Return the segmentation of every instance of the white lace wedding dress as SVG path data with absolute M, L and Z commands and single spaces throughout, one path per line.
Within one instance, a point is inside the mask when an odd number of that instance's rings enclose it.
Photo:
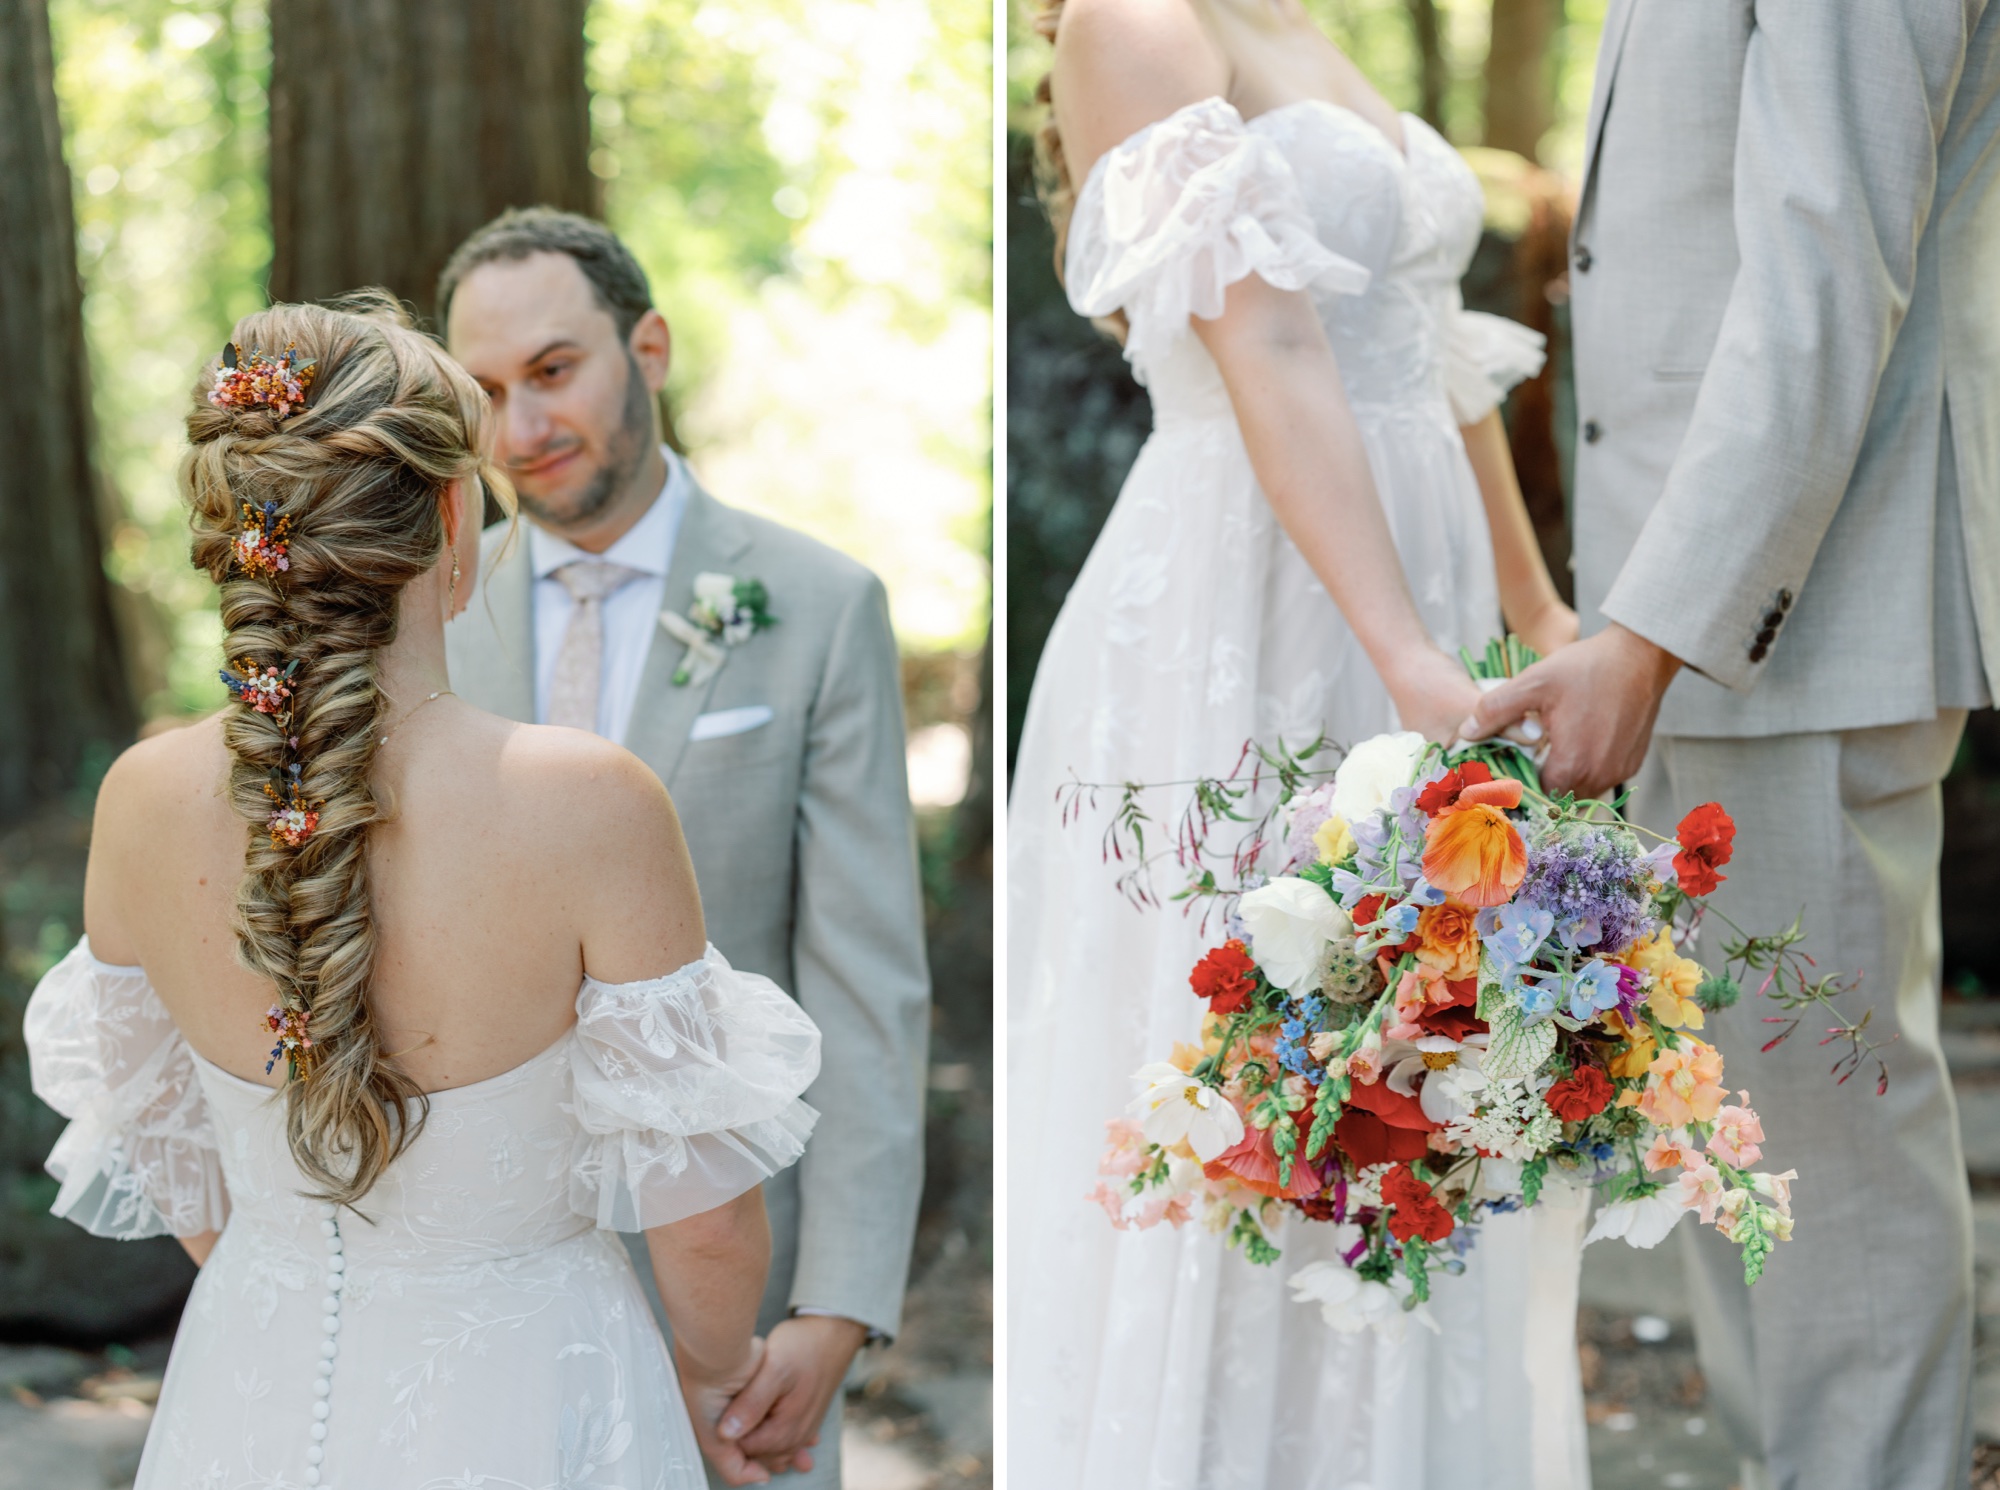
M 1065 780 L 1167 782 L 1230 771 L 1248 738 L 1353 741 L 1397 726 L 1389 697 L 1340 613 L 1280 529 L 1255 480 L 1223 382 L 1188 320 L 1221 313 L 1225 287 L 1254 272 L 1282 289 L 1308 289 L 1329 336 L 1418 609 L 1440 645 L 1480 647 L 1501 625 L 1489 531 L 1458 427 L 1490 412 L 1509 385 L 1541 366 L 1540 338 L 1513 323 L 1463 311 L 1458 286 L 1482 228 L 1481 188 L 1462 158 L 1418 118 L 1403 118 L 1407 154 L 1355 113 L 1305 101 L 1245 121 L 1213 98 L 1143 130 L 1098 162 L 1077 196 L 1065 280 L 1079 313 L 1127 317 L 1127 355 L 1153 400 L 1154 426 L 1046 644 L 1021 740 L 1010 807 L 1009 1426 L 1014 1483 L 1049 1490 L 1549 1490 L 1588 1482 L 1572 1332 L 1579 1205 L 1498 1218 L 1487 1226 L 1465 1277 L 1441 1279 L 1433 1306 L 1442 1335 L 1411 1328 L 1402 1344 L 1336 1333 L 1286 1292 L 1287 1275 L 1330 1250 L 1330 1227 L 1289 1223 L 1275 1267 L 1253 1268 L 1198 1225 L 1119 1233 L 1088 1201 L 1106 1120 L 1124 1112 L 1133 1070 L 1195 1036 L 1201 1011 L 1187 973 L 1218 936 L 1175 908 L 1141 913 L 1120 901 L 1100 848 L 1101 819 L 1063 828 L 1055 799 Z
M 575 1028 L 548 1050 L 503 1075 L 433 1095 L 423 1130 L 354 1211 L 310 1201 L 286 1143 L 283 1098 L 203 1060 L 180 1035 L 141 969 L 99 963 L 83 942 L 41 981 L 24 1020 L 37 1094 L 72 1120 L 48 1161 L 62 1185 L 54 1210 L 97 1234 L 124 1239 L 221 1230 L 182 1316 L 135 1490 L 463 1490 L 706 1490 L 695 1440 L 667 1353 L 625 1250 L 614 1232 L 664 1224 L 721 1204 L 798 1158 L 816 1115 L 798 1097 L 818 1071 L 818 1030 L 769 980 L 732 970 L 718 952 L 660 979 L 616 985 L 584 980 Z

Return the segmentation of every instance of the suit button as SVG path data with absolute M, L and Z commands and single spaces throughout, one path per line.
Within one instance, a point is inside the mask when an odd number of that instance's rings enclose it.
M 1754 663 L 1761 663 L 1768 654 L 1768 646 L 1765 642 L 1760 640 L 1750 648 L 1748 655 L 1750 660 Z
M 1793 603 L 1793 596 L 1789 589 L 1781 589 L 1777 596 L 1780 609 L 1788 610 Z
M 1765 628 L 1775 628 L 1781 625 L 1784 619 L 1784 613 L 1779 610 L 1773 610 L 1765 616 L 1762 623 Z
M 1578 244 L 1574 259 L 1575 266 L 1579 272 L 1588 273 L 1594 261 L 1592 254 L 1586 245 Z
M 1755 639 L 1760 647 L 1767 647 L 1775 639 L 1776 631 L 1772 626 L 1768 625 L 1758 632 Z
M 1600 440 L 1603 432 L 1598 422 L 1594 420 L 1586 420 L 1582 426 L 1581 433 L 1586 443 L 1595 444 Z

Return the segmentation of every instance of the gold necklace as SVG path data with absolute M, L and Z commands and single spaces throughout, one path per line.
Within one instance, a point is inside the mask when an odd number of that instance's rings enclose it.
M 455 695 L 453 690 L 447 688 L 432 692 L 405 714 L 404 718 L 391 727 L 378 741 L 378 748 L 387 744 L 391 735 L 427 704 L 442 696 L 449 694 Z

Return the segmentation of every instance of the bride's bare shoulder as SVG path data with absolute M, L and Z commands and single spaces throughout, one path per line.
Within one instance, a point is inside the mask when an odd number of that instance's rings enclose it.
M 624 824 L 624 830 L 642 836 L 650 829 L 669 826 L 677 839 L 679 830 L 668 793 L 654 772 L 629 750 L 589 732 L 561 727 L 502 722 L 494 758 L 499 787 L 520 813 L 524 829 L 545 828 L 572 840 L 594 840 Z
M 1072 167 L 1085 173 L 1097 157 L 1147 126 L 1205 98 L 1227 94 L 1230 81 L 1230 63 L 1189 0 L 1064 0 L 1057 29 L 1052 92 Z
M 142 832 L 209 807 L 225 790 L 229 768 L 227 748 L 223 739 L 221 714 L 212 714 L 191 723 L 161 726 L 123 751 L 113 762 L 97 792 L 97 818 L 100 829 L 123 827 Z

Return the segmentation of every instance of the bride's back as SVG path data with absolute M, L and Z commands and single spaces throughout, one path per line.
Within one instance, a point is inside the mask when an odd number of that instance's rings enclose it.
M 613 983 L 672 970 L 674 953 L 631 959 L 600 951 L 585 969 L 584 934 L 643 882 L 660 883 L 644 861 L 658 857 L 657 834 L 632 830 L 667 809 L 660 785 L 635 758 L 592 735 L 507 722 L 445 696 L 419 709 L 382 746 L 371 780 L 395 816 L 371 828 L 366 860 L 375 959 L 367 997 L 383 1049 L 422 1091 L 440 1091 L 499 1075 L 547 1048 L 574 1022 L 574 1000 L 585 970 Z M 121 758 L 103 787 L 87 911 L 95 955 L 109 963 L 141 965 L 194 1050 L 232 1074 L 276 1086 L 284 1077 L 282 1064 L 265 1074 L 274 1038 L 264 1023 L 277 989 L 242 965 L 234 928 L 247 829 L 226 795 L 230 763 L 219 716 L 145 741 Z M 655 920 L 663 937 L 678 923 L 699 951 L 700 907 L 690 884 L 682 895 L 625 906 L 634 921 Z

